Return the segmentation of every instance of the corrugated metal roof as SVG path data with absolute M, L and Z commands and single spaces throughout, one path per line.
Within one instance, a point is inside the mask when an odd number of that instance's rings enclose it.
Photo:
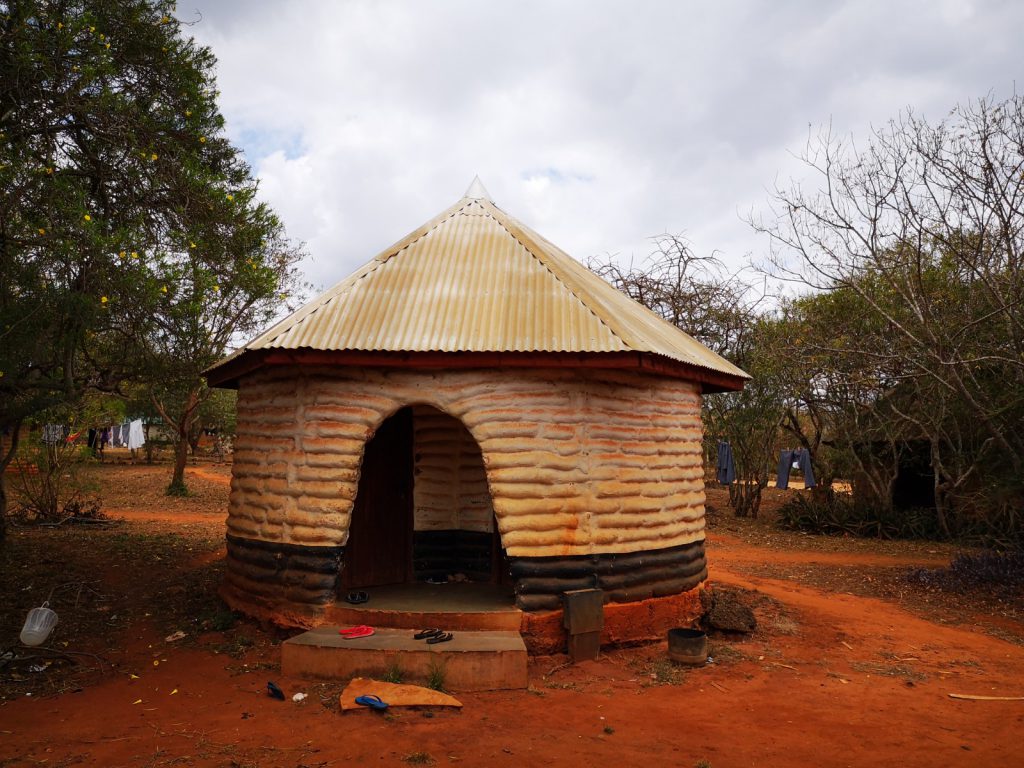
M 246 345 L 244 350 L 299 349 L 342 351 L 441 352 L 649 352 L 731 376 L 747 378 L 747 374 L 617 290 L 548 241 L 495 206 L 477 179 L 463 199 L 373 259 L 360 269 Z

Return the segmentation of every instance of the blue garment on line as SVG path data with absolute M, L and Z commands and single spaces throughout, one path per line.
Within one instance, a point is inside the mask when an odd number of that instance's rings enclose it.
M 795 450 L 781 450 L 777 473 L 776 488 L 783 490 L 788 489 L 789 475 L 795 462 L 803 476 L 805 488 L 813 488 L 816 484 L 813 473 L 810 452 L 803 448 Z
M 781 450 L 777 473 L 776 487 L 781 490 L 788 489 L 789 476 L 794 456 L 794 452 L 790 450 Z
M 805 488 L 811 488 L 815 487 L 815 481 L 812 466 L 810 453 L 805 449 L 801 449 L 798 456 L 793 457 L 798 461 L 800 470 L 803 475 L 804 479 Z
M 736 477 L 736 470 L 731 447 L 728 442 L 720 441 L 718 445 L 717 464 L 717 481 L 721 484 L 728 485 L 735 481 Z

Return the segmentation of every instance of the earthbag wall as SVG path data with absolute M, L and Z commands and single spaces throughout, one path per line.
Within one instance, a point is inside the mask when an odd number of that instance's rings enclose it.
M 589 585 L 605 589 L 608 601 L 623 602 L 687 591 L 704 580 L 704 507 L 699 388 L 694 383 L 642 373 L 586 369 L 420 371 L 416 370 L 280 367 L 258 371 L 241 380 L 228 525 L 228 557 L 224 596 L 233 607 L 284 623 L 312 625 L 335 598 L 365 443 L 383 421 L 402 406 L 429 405 L 460 420 L 480 446 L 501 541 L 509 556 L 519 605 L 525 610 L 557 609 L 562 591 Z

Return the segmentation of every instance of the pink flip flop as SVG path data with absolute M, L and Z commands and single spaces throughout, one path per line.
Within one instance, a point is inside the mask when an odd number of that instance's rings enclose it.
M 374 634 L 374 631 L 372 627 L 365 625 L 361 625 L 353 627 L 339 630 L 339 634 L 345 639 L 355 639 L 369 636 Z
M 370 629 L 370 626 L 365 624 L 361 624 L 355 627 L 342 627 L 338 632 L 339 635 L 349 635 L 354 632 L 359 632 Z

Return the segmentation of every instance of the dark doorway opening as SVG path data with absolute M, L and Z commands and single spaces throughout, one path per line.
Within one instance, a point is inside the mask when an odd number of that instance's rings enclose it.
M 366 587 L 408 582 L 411 575 L 413 459 L 412 452 L 412 410 L 404 407 L 384 422 L 366 445 L 355 503 L 353 508 L 340 582 L 343 588 Z
M 460 421 L 430 406 L 405 407 L 386 419 L 366 446 L 340 582 L 342 590 L 415 582 L 468 582 L 511 583 L 508 560 L 498 531 L 479 445 Z

